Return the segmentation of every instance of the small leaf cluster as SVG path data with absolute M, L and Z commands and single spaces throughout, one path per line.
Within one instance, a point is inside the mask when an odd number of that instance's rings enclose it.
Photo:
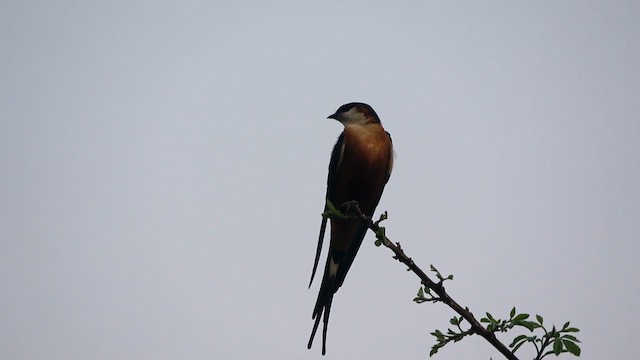
M 522 335 L 515 337 L 509 346 L 514 354 L 524 343 L 531 343 L 536 349 L 536 355 L 535 360 L 541 360 L 548 355 L 553 354 L 557 356 L 563 353 L 570 353 L 579 357 L 582 349 L 576 344 L 581 342 L 572 334 L 580 330 L 570 326 L 570 322 L 566 322 L 559 331 L 554 324 L 549 331 L 545 326 L 543 317 L 537 314 L 534 320 L 529 319 L 530 315 L 525 313 L 517 313 L 515 306 L 511 311 L 508 319 L 499 319 L 487 312 L 480 322 L 486 324 L 486 329 L 494 333 L 501 332 L 506 332 L 516 327 L 523 327 L 531 332 L 542 331 L 544 334 Z M 436 338 L 436 343 L 431 347 L 430 356 L 434 355 L 443 347 L 451 342 L 457 342 L 475 333 L 473 329 L 463 330 L 460 325 L 464 320 L 462 316 L 455 316 L 449 320 L 457 329 L 448 328 L 446 332 L 437 329 L 430 334 Z M 418 303 L 429 301 L 435 302 L 439 299 L 432 296 L 427 287 L 423 292 L 422 287 L 414 301 Z
M 530 336 L 524 335 L 520 335 L 513 339 L 509 346 L 514 353 L 525 343 L 532 343 L 536 349 L 537 355 L 535 359 L 540 360 L 549 355 L 554 354 L 556 357 L 563 353 L 570 353 L 575 356 L 580 356 L 581 350 L 577 343 L 581 343 L 573 334 L 579 332 L 579 329 L 570 326 L 570 322 L 566 322 L 559 331 L 554 324 L 549 331 L 544 325 L 544 320 L 542 316 L 536 315 L 536 321 L 527 320 L 530 316 L 527 314 L 521 314 L 515 315 L 515 307 L 511 312 L 511 318 L 509 321 L 515 326 L 521 326 L 526 328 L 532 333 L 537 330 L 541 330 L 545 333 L 541 335 L 534 334 Z M 550 345 L 551 349 L 547 350 Z
M 461 340 L 466 336 L 471 335 L 474 333 L 472 329 L 467 330 L 463 330 L 460 325 L 463 320 L 463 316 L 457 317 L 455 316 L 449 320 L 451 324 L 457 327 L 457 330 L 448 328 L 446 334 L 437 329 L 431 333 L 436 339 L 436 344 L 432 346 L 431 350 L 429 355 L 432 356 L 437 353 L 439 349 L 451 342 L 457 342 Z
M 544 320 L 542 316 L 538 315 L 535 316 L 535 321 L 529 319 L 530 315 L 525 313 L 517 314 L 515 306 L 510 313 L 509 319 L 503 320 L 494 318 L 488 311 L 485 316 L 479 322 L 486 323 L 487 330 L 494 332 L 505 332 L 517 326 L 526 328 L 531 332 L 538 330 L 545 332 L 541 335 L 520 335 L 514 338 L 509 346 L 514 354 L 524 343 L 532 343 L 536 349 L 537 355 L 534 359 L 541 360 L 546 356 L 552 354 L 557 356 L 563 353 L 570 353 L 576 356 L 580 355 L 581 351 L 580 347 L 576 344 L 580 342 L 572 333 L 580 332 L 578 328 L 570 327 L 570 322 L 566 322 L 560 331 L 553 325 L 550 331 L 544 326 Z M 552 350 L 547 350 L 548 346 L 552 346 Z
M 444 281 L 449 280 L 453 280 L 453 278 L 454 278 L 452 274 L 447 275 L 449 276 L 443 277 L 442 274 L 432 265 L 430 265 L 430 270 L 435 273 L 435 274 L 439 281 L 438 285 L 441 285 Z
M 515 307 L 511 311 L 510 318 L 506 320 L 498 319 L 494 318 L 489 312 L 486 312 L 486 316 L 480 319 L 480 323 L 487 323 L 486 327 L 488 331 L 495 332 L 505 332 L 509 330 L 515 326 L 523 326 L 533 331 L 535 325 L 530 321 L 525 320 L 529 317 L 529 314 L 516 314 Z
M 415 302 L 419 304 L 425 302 L 436 302 L 440 300 L 440 298 L 436 296 L 434 296 L 429 288 L 425 286 L 423 291 L 423 287 L 420 287 L 416 296 L 413 300 Z
M 418 291 L 417 296 L 412 300 L 417 303 L 430 302 L 437 302 L 442 300 L 439 297 L 432 294 L 431 289 L 427 286 L 421 286 Z M 453 280 L 454 276 L 451 274 L 445 277 L 432 265 L 430 265 L 431 271 L 435 273 L 435 276 L 439 279 L 438 285 L 442 285 L 443 282 L 449 280 Z
M 379 224 L 383 221 L 387 219 L 388 219 L 388 214 L 386 210 L 380 217 L 376 222 L 375 220 L 374 225 L 379 227 L 377 231 L 376 232 L 376 239 L 374 244 L 378 247 L 381 246 L 386 239 L 386 230 L 384 227 L 380 227 Z

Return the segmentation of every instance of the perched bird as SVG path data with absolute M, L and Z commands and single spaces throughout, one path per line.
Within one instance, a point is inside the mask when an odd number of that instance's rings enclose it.
M 357 201 L 363 214 L 373 216 L 391 172 L 393 163 L 393 149 L 390 135 L 385 131 L 377 114 L 368 104 L 353 102 L 342 106 L 328 118 L 335 119 L 344 125 L 344 129 L 333 149 L 329 167 L 326 197 L 336 208 L 348 201 Z M 329 316 L 334 294 L 343 283 L 347 273 L 353 262 L 367 230 L 367 225 L 356 219 L 345 219 L 331 218 L 330 244 L 322 281 L 312 317 L 315 321 L 308 345 L 310 350 L 321 319 L 323 319 L 322 354 L 326 354 L 326 339 Z M 316 272 L 328 219 L 323 218 L 321 225 L 316 254 L 309 287 L 310 287 Z M 329 208 L 325 205 L 325 211 Z

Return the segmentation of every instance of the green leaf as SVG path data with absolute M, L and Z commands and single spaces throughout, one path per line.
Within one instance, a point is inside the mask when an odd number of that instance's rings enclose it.
M 487 317 L 490 321 L 492 323 L 497 323 L 497 322 L 490 313 L 486 312 Z
M 379 239 L 377 240 L 381 240 L 381 241 L 386 238 L 386 228 L 384 227 L 379 227 L 378 231 L 376 233 L 376 237 Z
M 522 341 L 514 347 L 512 351 L 512 353 L 515 353 L 519 348 L 520 347 L 524 344 L 526 343 L 526 341 Z
M 339 212 L 335 207 L 331 201 L 327 199 L 326 202 L 327 206 L 331 212 L 335 213 L 339 213 Z
M 553 344 L 553 353 L 557 356 L 562 352 L 563 348 L 563 343 L 560 339 L 556 339 Z
M 536 315 L 536 318 L 539 324 L 542 325 L 543 323 L 543 317 L 539 315 Z
M 562 330 L 564 330 L 569 327 L 570 322 L 569 321 L 567 322 L 563 325 Z
M 440 347 L 442 347 L 442 345 L 437 344 L 433 346 L 432 347 L 432 348 L 429 355 L 431 357 L 437 353 Z
M 378 247 L 382 245 L 382 241 L 381 241 L 377 239 L 378 240 L 375 240 L 374 244 L 377 248 Z
M 529 314 L 523 313 L 521 314 L 519 314 L 513 318 L 514 323 L 515 322 L 518 322 L 527 319 L 529 316 Z
M 450 319 L 450 323 L 453 325 L 459 325 L 460 321 L 457 317 L 454 316 L 454 317 Z
M 581 350 L 579 346 L 573 342 L 567 340 L 563 340 L 563 343 L 566 349 L 572 354 L 576 356 L 580 356 L 581 352 Z
M 568 328 L 563 331 L 565 332 L 577 332 L 581 331 L 577 328 L 571 327 L 572 328 Z
M 510 319 L 513 319 L 514 315 L 515 317 L 516 312 L 516 308 L 514 307 L 513 307 L 510 313 Z
M 525 335 L 520 335 L 516 337 L 509 346 L 510 347 L 516 346 L 514 345 L 521 340 L 525 339 L 528 337 Z
M 532 331 L 537 328 L 541 326 L 540 325 L 534 322 L 530 321 L 520 321 L 515 325 L 519 325 L 525 327 L 529 330 Z
M 562 339 L 570 340 L 576 342 L 580 342 L 575 336 L 569 335 L 566 335 L 562 336 Z

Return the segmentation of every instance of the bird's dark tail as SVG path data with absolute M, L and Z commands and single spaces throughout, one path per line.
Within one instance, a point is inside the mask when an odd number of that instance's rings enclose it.
M 316 319 L 314 325 L 308 344 L 308 349 L 311 348 L 316 332 L 322 318 L 323 324 L 323 334 L 322 338 L 323 342 L 322 351 L 323 356 L 326 352 L 326 341 L 329 318 L 333 297 L 336 292 L 342 285 L 347 273 L 351 266 L 358 250 L 367 230 L 366 224 L 358 224 L 349 247 L 346 252 L 330 249 L 328 254 L 324 272 L 319 292 L 313 313 L 312 319 Z
M 329 318 L 333 297 L 338 288 L 336 280 L 336 275 L 337 265 L 331 254 L 329 254 L 318 296 L 314 309 L 312 319 L 315 319 L 315 321 L 308 344 L 308 349 L 311 349 L 313 341 L 321 320 L 323 321 L 322 344 L 322 354 L 325 355 L 326 351 L 326 341 Z

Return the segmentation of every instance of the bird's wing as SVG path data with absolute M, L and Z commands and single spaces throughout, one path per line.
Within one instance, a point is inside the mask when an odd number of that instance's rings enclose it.
M 342 164 L 342 158 L 344 147 L 344 131 L 339 137 L 333 149 L 329 167 L 327 183 L 327 189 L 325 201 L 324 211 L 328 211 L 328 207 L 326 203 L 327 199 L 333 199 L 334 197 L 336 180 L 337 180 L 341 164 Z M 318 265 L 327 223 L 327 218 L 323 217 L 321 224 L 316 253 L 311 277 L 309 287 L 310 287 L 314 278 Z M 333 204 L 337 206 L 340 204 Z

